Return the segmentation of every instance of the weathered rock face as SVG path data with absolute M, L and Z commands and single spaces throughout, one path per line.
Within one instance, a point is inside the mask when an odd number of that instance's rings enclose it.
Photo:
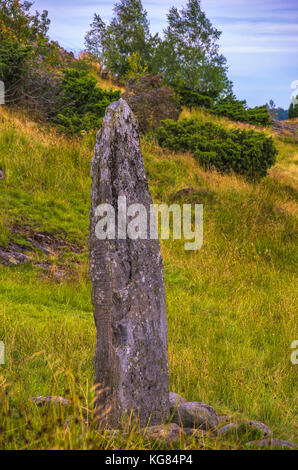
M 143 204 L 149 215 L 149 208 L 152 202 L 139 143 L 137 126 L 132 113 L 126 102 L 121 99 L 109 106 L 97 137 L 91 172 L 92 179 L 89 239 L 90 275 L 92 282 L 92 298 L 97 335 L 97 345 L 94 359 L 95 371 L 95 383 L 100 391 L 96 402 L 99 419 L 116 428 L 121 416 L 133 410 L 138 415 L 142 426 L 150 420 L 150 424 L 159 424 L 169 418 L 168 359 L 166 314 L 163 263 L 158 240 L 126 239 L 118 239 L 117 205 L 119 196 L 126 196 L 127 206 L 136 203 Z M 96 237 L 95 230 L 99 218 L 96 214 L 96 207 L 103 203 L 111 204 L 116 210 L 116 240 L 100 240 Z M 102 412 L 107 414 L 106 418 L 101 417 Z

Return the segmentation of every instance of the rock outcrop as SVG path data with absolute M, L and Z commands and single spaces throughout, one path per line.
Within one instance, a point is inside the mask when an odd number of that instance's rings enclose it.
M 121 99 L 107 108 L 102 127 L 97 136 L 91 172 L 92 180 L 89 238 L 90 275 L 92 282 L 92 298 L 97 335 L 97 345 L 94 359 L 95 371 L 95 383 L 98 390 L 96 402 L 96 408 L 99 420 L 113 427 L 117 427 L 122 416 L 133 412 L 139 418 L 141 426 L 146 426 L 149 420 L 151 425 L 159 424 L 168 419 L 169 414 L 168 363 L 167 330 L 163 263 L 158 239 L 134 239 L 126 238 L 122 230 L 120 239 L 119 230 L 123 229 L 118 222 L 118 198 L 126 196 L 126 205 L 141 204 L 145 207 L 148 215 L 152 202 L 139 143 L 137 124 L 129 107 L 125 101 Z M 110 204 L 115 210 L 116 215 L 115 226 L 116 239 L 99 239 L 96 233 L 96 227 L 100 219 L 97 207 L 102 204 Z

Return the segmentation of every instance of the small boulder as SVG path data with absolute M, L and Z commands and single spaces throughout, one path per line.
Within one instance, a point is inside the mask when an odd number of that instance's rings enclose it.
M 30 399 L 38 406 L 42 406 L 43 405 L 52 403 L 56 405 L 70 405 L 71 403 L 69 400 L 62 397 L 52 396 L 37 396 L 39 397 L 34 397 Z
M 240 423 L 230 423 L 226 424 L 217 430 L 217 435 L 223 436 L 231 433 L 238 434 L 245 434 L 243 433 L 253 430 L 258 430 L 262 437 L 268 437 L 272 435 L 273 434 L 271 430 L 268 426 L 263 423 L 259 421 L 246 421 L 248 422 Z
M 29 260 L 28 256 L 18 252 L 8 251 L 4 251 L 0 250 L 0 263 L 6 266 L 15 266 L 21 263 L 25 263 L 29 261 Z
M 217 430 L 216 434 L 220 436 L 228 435 L 229 434 L 233 434 L 237 433 L 238 429 L 239 429 L 240 425 L 235 423 L 228 423 Z
M 200 428 L 206 430 L 212 429 L 216 428 L 219 422 L 218 416 L 214 408 L 208 405 L 201 402 L 187 402 L 181 403 L 176 407 L 172 421 L 183 427 L 190 428 Z
M 0 171 L 0 180 L 4 180 L 5 179 L 5 175 L 3 170 L 1 168 Z
M 283 440 L 275 438 L 268 438 L 261 440 L 251 441 L 246 444 L 246 446 L 259 449 L 261 448 L 280 449 L 284 448 L 284 449 L 288 448 L 291 449 L 295 449 L 298 447 L 292 442 Z
M 263 423 L 259 421 L 249 421 L 244 424 L 249 428 L 256 429 L 260 431 L 262 435 L 262 436 L 267 437 L 272 436 L 273 432 L 272 431 L 268 426 Z
M 185 403 L 186 401 L 186 400 L 177 394 L 173 392 L 170 392 L 169 395 L 169 401 L 171 409 L 176 407 L 181 403 Z

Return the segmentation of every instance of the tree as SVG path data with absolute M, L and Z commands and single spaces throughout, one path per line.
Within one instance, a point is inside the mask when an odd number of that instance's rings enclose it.
M 93 22 L 90 25 L 91 29 L 86 33 L 85 38 L 85 43 L 86 51 L 93 57 L 98 60 L 102 61 L 104 54 L 104 44 L 105 38 L 106 26 L 98 14 L 94 14 Z
M 293 119 L 298 118 L 298 103 L 296 104 L 293 99 L 290 105 L 288 113 L 288 117 L 289 119 Z M 297 99 L 298 101 L 298 97 L 297 95 Z
M 85 46 L 87 51 L 101 61 L 104 68 L 105 68 L 115 76 L 120 77 L 126 77 L 130 72 L 130 65 L 136 66 L 136 58 L 138 61 L 138 70 L 147 69 L 150 65 L 152 56 L 156 45 L 158 41 L 157 35 L 152 37 L 150 33 L 146 10 L 144 10 L 140 0 L 121 0 L 113 9 L 114 15 L 110 23 L 106 25 L 98 14 L 95 14 L 91 26 L 91 30 L 85 35 Z
M 274 100 L 271 99 L 266 105 L 271 118 L 272 119 L 277 119 L 278 117 L 278 111 L 275 104 Z
M 0 79 L 5 82 L 6 94 L 6 102 L 13 101 L 20 98 L 21 91 L 25 90 L 27 75 L 39 66 L 42 61 L 43 65 L 47 61 L 50 65 L 57 60 L 59 47 L 56 43 L 49 41 L 47 34 L 50 22 L 47 11 L 41 13 L 30 14 L 32 3 L 26 1 L 22 3 L 17 0 L 0 0 Z
M 170 84 L 174 83 L 178 80 L 188 87 L 202 94 L 206 94 L 214 98 L 231 91 L 232 84 L 227 77 L 227 72 L 226 59 L 219 51 L 218 41 L 222 32 L 215 29 L 201 8 L 200 0 L 189 0 L 186 7 L 179 11 L 176 7 L 172 7 L 168 14 L 168 26 L 164 33 L 164 40 L 160 43 L 158 53 L 158 61 L 159 70 L 163 75 L 165 80 Z

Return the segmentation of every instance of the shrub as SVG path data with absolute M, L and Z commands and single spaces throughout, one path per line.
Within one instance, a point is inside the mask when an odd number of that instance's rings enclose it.
M 177 80 L 171 85 L 179 97 L 180 103 L 182 106 L 195 107 L 195 106 L 209 108 L 213 107 L 213 100 L 211 97 L 189 88 L 184 85 L 182 81 Z
M 144 133 L 154 129 L 159 126 L 162 120 L 171 118 L 172 119 L 178 119 L 180 113 L 180 109 L 178 101 L 173 90 L 165 85 L 164 85 L 160 76 L 150 75 L 149 74 L 137 79 L 128 80 L 123 98 L 126 100 L 137 118 L 140 132 Z
M 213 103 L 213 100 L 209 96 L 203 95 L 195 91 L 193 91 L 189 89 L 184 88 L 183 90 L 179 90 L 179 94 L 181 99 L 181 104 L 187 106 L 191 107 L 194 106 L 204 107 L 208 109 L 212 107 Z
M 89 73 L 88 70 L 83 70 L 71 68 L 64 70 L 62 81 L 62 96 L 56 108 L 56 114 L 52 121 L 57 124 L 59 129 L 65 133 L 74 134 L 101 127 L 102 118 L 106 108 L 111 102 L 120 99 L 121 93 L 119 90 L 115 91 L 111 90 L 107 91 L 98 87 L 96 78 Z
M 271 119 L 266 105 L 258 107 L 252 108 L 247 108 L 247 104 L 245 100 L 241 101 L 237 100 L 232 96 L 228 96 L 218 101 L 217 104 L 210 110 L 215 114 L 225 116 L 233 120 L 252 124 L 254 125 L 267 126 L 271 124 Z
M 239 129 L 229 130 L 217 124 L 210 122 L 202 122 L 191 119 L 185 119 L 178 122 L 171 120 L 162 121 L 162 125 L 157 131 L 157 137 L 160 145 L 174 150 L 191 151 L 202 167 L 206 169 L 210 169 L 215 168 L 221 172 L 230 172 L 231 170 L 239 174 L 244 175 L 247 179 L 256 180 L 266 175 L 267 171 L 275 162 L 277 152 L 272 138 L 267 136 L 262 132 L 257 132 L 253 130 L 241 130 Z

